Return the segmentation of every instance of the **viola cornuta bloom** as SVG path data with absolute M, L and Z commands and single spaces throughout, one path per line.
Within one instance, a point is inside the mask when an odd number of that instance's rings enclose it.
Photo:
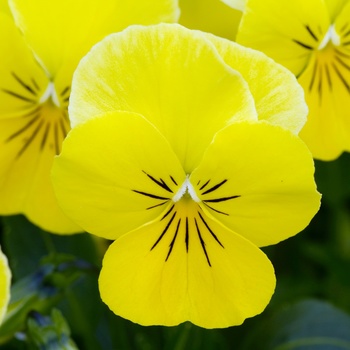
M 350 0 L 315 0 L 303 1 L 271 0 L 267 1 L 253 0 L 247 0 L 245 9 L 237 38 L 237 42 L 262 51 L 289 69 L 297 76 L 299 83 L 303 86 L 307 103 L 309 107 L 308 121 L 300 134 L 316 158 L 323 160 L 331 160 L 336 158 L 344 151 L 350 151 L 350 107 L 350 72 Z
M 296 135 L 304 123 L 306 111 L 301 89 L 292 74 L 262 54 L 222 39 L 174 25 L 163 24 L 149 27 L 133 26 L 119 34 L 109 36 L 94 47 L 78 66 L 73 82 L 70 111 L 74 127 L 65 140 L 61 155 L 55 159 L 53 170 L 54 188 L 62 208 L 72 219 L 89 232 L 115 241 L 105 255 L 99 282 L 102 299 L 116 314 L 144 325 L 176 325 L 187 320 L 203 327 L 211 328 L 235 325 L 263 311 L 273 294 L 275 283 L 273 267 L 259 247 L 276 243 L 301 231 L 318 210 L 320 198 L 313 179 L 313 160 L 306 146 Z
M 107 0 L 86 0 L 82 1 L 56 0 L 51 1 L 41 0 L 11 0 L 10 4 L 17 26 L 8 14 L 0 13 L 0 31 L 1 35 L 0 50 L 0 171 L 0 215 L 23 213 L 37 225 L 46 230 L 58 233 L 72 233 L 82 230 L 64 215 L 55 200 L 49 175 L 54 156 L 60 152 L 62 142 L 70 128 L 70 122 L 67 109 L 69 100 L 72 75 L 77 64 L 91 46 L 108 34 L 121 30 L 131 24 L 149 24 L 165 21 L 175 21 L 178 16 L 176 0 L 129 1 Z
M 11 272 L 8 265 L 8 261 L 6 257 L 0 249 L 0 323 L 2 322 L 7 309 L 8 304 L 10 299 L 10 292 L 11 276 Z

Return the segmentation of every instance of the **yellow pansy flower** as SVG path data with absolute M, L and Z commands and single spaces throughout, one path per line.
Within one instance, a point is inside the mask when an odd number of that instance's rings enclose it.
M 177 2 L 173 0 L 132 1 L 101 0 L 80 0 L 76 1 L 62 0 L 34 0 L 29 2 L 24 0 L 11 0 L 10 4 L 15 21 L 4 13 L 0 14 L 0 30 L 1 34 L 0 51 L 0 164 L 0 215 L 23 213 L 35 224 L 48 231 L 59 233 L 72 233 L 82 230 L 64 215 L 55 200 L 49 175 L 54 156 L 60 152 L 62 141 L 71 127 L 67 109 L 69 100 L 72 75 L 78 62 L 91 46 L 108 34 L 121 30 L 133 23 L 149 24 L 165 21 L 175 21 L 178 16 Z
M 6 257 L 3 253 L 0 247 L 0 324 L 3 320 L 6 312 L 10 297 L 11 272 L 8 265 L 8 261 Z
M 295 135 L 304 123 L 306 111 L 301 90 L 292 74 L 262 54 L 229 41 L 176 25 L 163 24 L 149 27 L 133 26 L 118 34 L 111 35 L 95 46 L 79 65 L 73 80 L 70 111 L 74 127 L 64 141 L 61 155 L 54 160 L 53 181 L 58 200 L 67 215 L 89 232 L 115 241 L 105 255 L 99 282 L 102 299 L 116 314 L 143 325 L 176 325 L 187 320 L 206 328 L 225 327 L 238 324 L 263 311 L 273 294 L 275 283 L 273 267 L 259 247 L 275 243 L 294 235 L 305 227 L 318 209 L 320 198 L 313 179 L 314 170 L 312 157 L 304 143 Z M 289 122 L 288 116 L 294 116 L 293 122 Z
M 247 0 L 245 9 L 237 38 L 237 42 L 262 51 L 292 71 L 297 77 L 305 92 L 305 96 L 309 109 L 308 121 L 300 134 L 316 158 L 323 160 L 331 160 L 336 158 L 344 151 L 350 151 L 350 13 L 350 2 L 346 0 L 315 0 L 303 1 L 271 0 L 267 1 L 253 0 Z

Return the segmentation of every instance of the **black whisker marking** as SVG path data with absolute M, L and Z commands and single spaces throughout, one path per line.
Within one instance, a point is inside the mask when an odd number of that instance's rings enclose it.
M 332 62 L 332 66 L 339 78 L 348 91 L 349 93 L 350 91 L 350 87 L 346 80 L 344 78 L 341 73 L 338 69 L 334 63 L 335 62 Z
M 322 73 L 323 75 L 322 65 L 319 65 L 319 81 L 318 88 L 319 98 L 319 102 L 321 105 L 322 95 Z
M 208 205 L 207 203 L 203 202 L 204 204 L 205 205 L 210 209 L 220 214 L 224 215 L 229 216 L 229 214 L 218 210 Z
M 30 93 L 35 96 L 37 96 L 37 92 L 36 92 L 27 84 L 21 79 L 13 72 L 11 72 L 12 75 L 17 82 Z
M 344 45 L 346 45 L 344 46 L 350 45 L 350 41 L 348 41 L 341 44 Z
M 349 60 L 350 56 L 350 55 L 347 54 L 340 51 L 335 48 L 334 49 L 334 53 L 335 51 L 336 55 L 343 56 L 341 57 L 348 58 Z
M 335 60 L 336 60 L 345 68 L 350 71 L 350 66 L 347 64 L 341 59 L 337 56 L 335 56 Z
M 39 112 L 41 108 L 41 106 L 39 106 L 29 112 L 25 114 L 24 114 L 20 117 L 25 118 L 30 117 L 34 115 L 35 114 L 39 113 Z
M 215 199 L 206 200 L 202 201 L 204 202 L 214 203 L 221 202 L 237 198 L 242 197 L 239 195 L 233 195 L 235 196 L 224 197 Z
M 182 219 L 179 219 L 176 229 L 174 236 L 169 246 L 169 250 L 166 258 L 165 261 L 167 261 L 171 253 L 177 236 L 181 220 Z
M 155 208 L 159 206 L 161 206 L 167 203 L 169 201 L 165 201 L 161 203 L 147 208 L 145 209 L 147 210 Z
M 33 77 L 32 79 L 31 77 L 31 82 L 32 82 L 34 86 L 37 91 L 40 91 L 40 87 L 39 86 Z
M 340 33 L 341 33 L 345 30 L 346 30 L 349 24 L 350 23 L 345 23 L 341 29 L 340 28 Z
M 63 119 L 59 119 L 59 122 L 61 130 L 63 137 L 64 138 L 65 138 L 68 132 L 65 127 L 64 124 Z
M 69 96 L 65 98 L 64 97 L 63 102 L 69 102 L 70 96 Z
M 22 100 L 26 102 L 35 103 L 36 103 L 38 102 L 34 100 L 21 95 L 9 90 L 5 89 L 0 89 L 4 92 L 18 99 Z
M 55 150 L 57 156 L 60 152 L 60 142 L 58 134 L 58 125 L 56 122 L 54 125 L 54 132 L 55 146 Z
M 144 192 L 136 190 L 132 190 L 132 191 L 140 194 L 146 196 L 157 199 L 166 200 L 170 200 L 170 198 L 163 197 L 159 196 Z
M 332 83 L 330 74 L 329 69 L 327 64 L 326 63 L 325 68 L 326 73 L 328 84 L 331 91 L 332 89 Z
M 46 128 L 45 128 L 41 144 L 40 149 L 43 150 L 45 146 L 49 132 L 50 128 L 50 123 L 49 121 L 46 125 Z
M 174 212 L 173 216 L 171 218 L 163 231 L 157 240 L 151 248 L 150 250 L 152 251 L 160 241 L 163 237 L 169 228 L 174 219 L 176 215 L 176 212 Z
M 318 65 L 318 61 L 316 61 L 314 67 L 311 80 L 309 87 L 309 92 L 311 92 L 315 81 Z
M 343 37 L 346 37 L 350 35 L 350 30 L 348 31 L 344 34 L 343 33 Z
M 40 115 L 38 114 L 32 118 L 28 123 L 23 126 L 25 127 L 23 127 L 8 137 L 5 141 L 6 143 L 12 140 L 18 136 L 20 135 L 27 130 L 39 119 Z
M 220 187 L 225 183 L 227 182 L 227 179 L 224 180 L 216 185 L 214 186 L 202 193 L 202 195 L 204 195 L 214 191 Z
M 167 211 L 161 219 L 160 221 L 161 221 L 169 215 L 174 208 L 174 203 L 171 208 Z
M 188 217 L 186 217 L 185 233 L 185 239 L 186 251 L 188 254 L 189 246 L 189 230 L 188 221 Z
M 170 177 L 173 183 L 177 186 L 178 185 L 174 178 L 171 176 Z
M 202 185 L 199 189 L 200 190 L 204 189 L 208 184 L 210 181 L 210 179 Z
M 213 237 L 222 248 L 224 248 L 223 244 L 220 241 L 215 234 L 211 229 L 207 223 L 204 219 L 200 212 L 198 210 L 198 213 L 202 221 L 206 227 Z
M 205 243 L 201 235 L 197 222 L 197 221 L 194 217 L 195 224 L 197 231 L 200 242 L 204 253 L 205 254 L 208 265 L 211 267 L 211 265 L 208 254 L 206 250 Z
M 304 48 L 308 50 L 313 50 L 313 47 L 312 47 L 301 42 L 295 39 L 292 39 L 292 41 Z
M 315 41 L 318 41 L 318 38 L 317 37 L 308 25 L 306 25 L 305 28 L 306 28 L 308 32 L 312 37 Z
M 41 121 L 34 131 L 33 132 L 31 136 L 22 147 L 18 153 L 17 154 L 16 159 L 18 159 L 24 152 L 29 146 L 33 141 L 43 125 L 44 121 L 42 119 Z
M 171 193 L 173 193 L 173 192 L 164 181 L 165 180 L 160 179 L 160 180 L 155 179 L 154 177 L 144 171 L 143 171 L 147 176 L 149 178 L 155 183 L 162 188 Z
M 67 111 L 62 111 L 62 114 L 64 118 L 68 123 L 70 126 L 70 122 Z
M 70 90 L 70 86 L 65 87 L 61 92 L 60 95 L 62 97 Z

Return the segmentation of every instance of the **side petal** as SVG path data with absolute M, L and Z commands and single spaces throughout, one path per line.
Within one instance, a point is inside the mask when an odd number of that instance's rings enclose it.
M 271 123 L 288 129 L 297 135 L 305 123 L 308 109 L 304 99 L 304 94 L 294 75 L 285 68 L 276 63 L 261 52 L 247 48 L 230 41 L 208 34 L 207 37 L 215 46 L 221 56 L 228 65 L 234 69 L 240 72 L 248 84 L 251 92 L 254 98 L 259 120 L 266 120 Z
M 34 224 L 49 232 L 66 234 L 80 232 L 81 228 L 66 217 L 57 204 L 50 179 L 50 172 L 54 157 L 60 150 L 60 143 L 63 137 L 61 128 L 65 126 L 58 121 L 63 118 L 56 112 L 47 113 L 37 108 L 35 113 L 25 116 L 0 120 L 0 192 L 1 196 L 0 207 L 0 215 L 11 215 L 23 212 Z
M 52 77 L 57 75 L 64 64 L 69 66 L 69 72 L 63 67 L 66 75 L 70 78 L 78 62 L 94 44 L 108 34 L 121 30 L 132 24 L 152 24 L 164 21 L 176 21 L 178 14 L 177 0 L 154 0 L 150 1 L 134 0 L 125 1 L 119 0 L 77 0 L 73 1 L 65 0 L 54 0 L 50 1 L 40 0 L 34 0 L 29 2 L 25 0 L 10 0 L 11 9 L 17 24 L 24 34 L 28 42 L 40 59 Z
M 259 246 L 274 244 L 289 237 L 294 235 L 306 227 L 319 208 L 320 204 L 320 196 L 316 190 L 313 174 L 314 170 L 312 156 L 302 141 L 285 129 L 263 122 L 258 123 L 239 123 L 231 125 L 219 132 L 204 156 L 201 164 L 192 174 L 189 181 L 196 186 L 195 190 L 202 206 L 215 218 L 231 229 Z
M 74 76 L 69 110 L 73 126 L 102 113 L 117 110 L 131 111 L 142 115 L 155 125 L 166 138 L 177 155 L 186 172 L 190 173 L 199 162 L 205 149 L 210 143 L 215 133 L 234 120 L 257 120 L 254 102 L 247 85 L 241 76 L 224 63 L 211 43 L 200 34 L 177 25 L 162 24 L 148 27 L 133 26 L 119 34 L 111 35 L 95 46 L 81 62 Z
M 305 68 L 313 49 L 317 48 L 326 34 L 330 25 L 328 11 L 323 0 L 311 0 L 307 1 L 301 0 L 290 1 L 286 0 L 279 1 L 271 0 L 266 1 L 256 0 L 249 0 L 246 5 L 246 9 L 243 15 L 238 34 L 237 35 L 237 42 L 244 45 L 258 50 L 263 52 L 276 61 L 291 70 L 295 75 L 299 75 Z
M 9 302 L 10 296 L 10 295 L 11 273 L 6 256 L 2 253 L 1 248 L 0 251 L 0 325 L 2 321 L 6 312 L 7 306 Z
M 109 239 L 113 239 L 154 219 L 168 208 L 173 197 L 185 178 L 185 174 L 177 158 L 167 142 L 154 126 L 141 116 L 130 112 L 114 112 L 89 121 L 72 129 L 65 140 L 61 154 L 55 159 L 53 169 L 53 180 L 55 191 L 59 202 L 66 214 L 87 231 Z
M 25 115 L 33 111 L 37 106 L 41 96 L 44 92 L 48 84 L 48 80 L 43 71 L 38 65 L 32 53 L 24 41 L 22 36 L 16 27 L 12 19 L 7 15 L 0 13 L 0 31 L 1 35 L 0 46 L 0 74 L 1 78 L 0 85 L 0 119 Z
M 299 80 L 300 84 L 304 87 L 306 100 L 309 107 L 309 114 L 307 123 L 301 132 L 300 137 L 306 142 L 315 159 L 328 160 L 332 160 L 336 158 L 344 151 L 350 151 L 350 113 L 349 109 L 344 107 L 350 105 L 350 51 L 346 51 L 341 47 L 335 48 L 325 48 L 329 51 L 313 58 L 304 73 L 300 76 Z
M 185 321 L 190 321 L 199 326 L 207 328 L 222 328 L 240 324 L 247 318 L 262 312 L 268 303 L 274 291 L 275 281 L 273 267 L 265 255 L 253 244 L 204 215 L 196 203 L 176 203 L 172 221 L 159 219 L 123 236 L 112 244 L 105 255 L 99 283 L 102 300 L 118 315 L 143 325 L 160 325 L 173 326 Z M 215 239 L 209 229 L 217 234 Z M 220 245 L 217 240 L 218 236 L 220 240 Z

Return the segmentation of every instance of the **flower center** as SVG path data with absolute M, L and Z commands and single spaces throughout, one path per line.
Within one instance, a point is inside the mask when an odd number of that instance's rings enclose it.
M 41 97 L 40 98 L 39 103 L 42 104 L 43 104 L 48 101 L 52 101 L 52 102 L 55 106 L 60 107 L 60 104 L 58 96 L 53 82 L 49 82 L 49 83 L 45 91 Z
M 194 201 L 198 203 L 200 200 L 197 195 L 192 184 L 191 183 L 189 179 L 189 175 L 187 175 L 185 180 L 177 192 L 172 198 L 173 202 L 177 202 L 182 198 L 190 198 Z
M 317 49 L 320 50 L 324 49 L 330 41 L 331 42 L 332 42 L 334 46 L 339 46 L 340 44 L 340 37 L 336 31 L 334 27 L 334 25 L 331 25 L 328 30 L 318 47 Z

